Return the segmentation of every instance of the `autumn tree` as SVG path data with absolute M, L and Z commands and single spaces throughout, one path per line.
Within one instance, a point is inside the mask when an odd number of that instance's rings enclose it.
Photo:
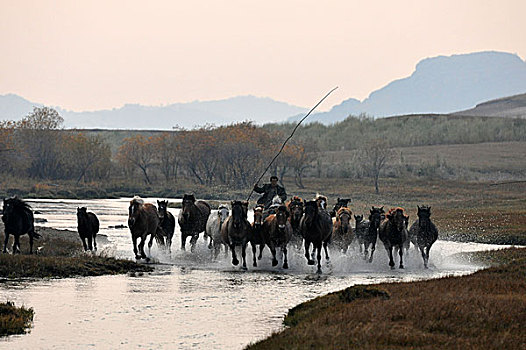
M 76 180 L 77 185 L 83 179 L 86 181 L 93 177 L 101 178 L 107 176 L 111 163 L 111 151 L 108 144 L 99 136 L 90 136 L 83 133 L 72 133 L 65 136 L 63 142 L 63 157 L 67 173 L 72 175 Z
M 181 150 L 181 145 L 175 133 L 163 133 L 163 134 L 152 139 L 152 145 L 156 151 L 155 156 L 161 172 L 167 181 L 177 178 L 177 173 L 180 162 L 179 154 Z
M 365 172 L 374 179 L 375 191 L 377 195 L 379 192 L 378 182 L 381 171 L 385 168 L 393 154 L 393 152 L 386 141 L 381 139 L 374 139 L 365 143 L 359 151 L 359 157 L 360 165 Z
M 129 166 L 140 169 L 146 183 L 151 184 L 152 183 L 148 172 L 150 168 L 154 166 L 156 151 L 152 141 L 152 137 L 147 138 L 141 135 L 135 135 L 137 136 L 130 137 L 123 140 L 123 143 L 119 149 L 117 155 L 117 161 L 123 166 Z
M 204 127 L 199 129 L 190 131 L 186 130 L 179 131 L 178 136 L 180 144 L 180 159 L 187 170 L 200 184 L 207 185 L 212 184 L 215 177 L 217 176 L 216 171 L 220 163 L 220 140 L 210 127 Z

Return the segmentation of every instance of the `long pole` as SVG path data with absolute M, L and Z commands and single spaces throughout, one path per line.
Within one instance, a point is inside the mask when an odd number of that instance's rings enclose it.
M 256 183 L 257 185 L 267 171 L 280 154 L 284 148 L 286 144 L 292 137 L 299 126 L 320 104 L 334 91 L 339 87 L 335 87 L 330 91 L 313 107 L 311 109 L 297 124 L 290 135 L 283 143 L 279 151 L 278 152 L 271 161 L 258 179 Z M 254 190 L 255 189 L 252 189 L 247 199 L 247 201 L 249 201 L 252 194 L 253 194 Z

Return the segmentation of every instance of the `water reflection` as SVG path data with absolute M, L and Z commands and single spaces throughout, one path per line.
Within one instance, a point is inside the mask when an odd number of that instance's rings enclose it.
M 315 268 L 306 265 L 302 252 L 291 250 L 289 271 L 271 267 L 268 250 L 256 268 L 251 268 L 246 272 L 231 266 L 229 257 L 220 257 L 219 261 L 212 262 L 205 243 L 200 239 L 196 254 L 179 251 L 175 240 L 171 255 L 153 248 L 152 255 L 164 265 L 157 265 L 154 273 L 134 276 L 106 276 L 24 282 L 7 282 L 0 285 L 0 298 L 31 307 L 35 310 L 34 326 L 30 334 L 0 339 L 0 344 L 15 349 L 44 348 L 49 349 L 126 348 L 173 349 L 236 349 L 262 338 L 281 328 L 283 317 L 289 308 L 303 301 L 356 284 L 417 280 L 470 273 L 481 267 L 451 258 L 456 252 L 495 248 L 492 246 L 438 241 L 431 251 L 431 269 L 423 270 L 419 254 L 409 252 L 406 270 L 389 270 L 387 256 L 383 248 L 378 247 L 373 264 L 366 263 L 352 250 L 349 256 L 333 253 L 329 264 L 325 263 L 323 276 L 315 274 Z M 126 222 L 128 200 L 72 201 L 39 201 L 31 204 L 48 220 L 46 226 L 74 229 L 76 206 L 86 206 L 101 216 L 102 233 L 108 235 L 109 245 L 103 250 L 114 252 L 120 257 L 134 258 L 128 231 L 108 228 Z

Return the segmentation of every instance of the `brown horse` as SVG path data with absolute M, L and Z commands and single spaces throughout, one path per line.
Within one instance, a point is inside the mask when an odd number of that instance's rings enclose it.
M 181 249 L 185 251 L 185 246 L 187 237 L 191 237 L 190 243 L 192 253 L 195 249 L 195 245 L 201 232 L 205 231 L 207 221 L 211 211 L 210 205 L 204 201 L 196 201 L 194 195 L 184 194 L 182 202 L 182 208 L 179 213 L 178 217 L 178 221 L 181 231 Z
M 158 208 L 158 212 L 160 221 L 160 225 L 166 237 L 166 245 L 170 253 L 172 240 L 174 234 L 175 228 L 175 218 L 172 213 L 168 212 L 168 200 L 163 200 L 161 201 L 157 200 Z
M 427 206 L 417 206 L 418 210 L 417 214 L 418 218 L 413 224 L 410 229 L 409 232 L 410 239 L 413 244 L 420 249 L 424 263 L 424 267 L 428 269 L 429 253 L 431 247 L 438 237 L 438 231 L 435 225 L 432 223 L 430 218 L 431 214 L 431 207 Z
M 5 198 L 3 202 L 3 211 L 2 220 L 4 223 L 4 228 L 5 238 L 3 252 L 7 254 L 7 246 L 10 234 L 14 236 L 13 250 L 13 254 L 20 253 L 20 243 L 19 239 L 20 235 L 28 234 L 30 242 L 30 246 L 29 253 L 32 254 L 33 243 L 33 239 L 37 239 L 41 237 L 41 235 L 35 232 L 33 212 L 30 205 L 23 200 L 15 196 L 9 198 Z
M 221 228 L 222 242 L 229 246 L 232 252 L 232 264 L 236 266 L 240 263 L 236 255 L 235 248 L 237 246 L 241 246 L 242 250 L 242 268 L 247 270 L 246 263 L 246 247 L 250 236 L 251 226 L 247 219 L 248 209 L 248 201 L 242 201 L 236 200 L 231 202 L 231 210 L 232 214 L 227 219 Z
M 136 259 L 146 259 L 146 262 L 150 260 L 146 255 L 144 251 L 144 247 L 147 235 L 150 235 L 150 240 L 148 244 L 149 249 L 152 247 L 154 236 L 160 245 L 164 245 L 164 241 L 162 229 L 159 225 L 159 217 L 156 207 L 152 204 L 148 203 L 144 203 L 144 200 L 137 196 L 130 201 L 128 223 L 129 228 L 132 236 L 133 248 Z M 137 250 L 137 238 L 141 239 Z
M 290 214 L 289 221 L 293 230 L 292 240 L 297 247 L 301 247 L 303 239 L 300 229 L 300 222 L 303 215 L 304 207 L 304 200 L 298 196 L 294 196 L 287 204 L 287 207 Z
M 265 246 L 265 242 L 262 231 L 263 223 L 263 217 L 264 205 L 258 205 L 253 209 L 254 215 L 254 221 L 251 225 L 252 228 L 250 232 L 249 239 L 252 248 L 253 260 L 253 266 L 257 268 L 256 256 L 256 249 L 259 245 L 259 254 L 257 260 L 261 260 L 263 251 Z
M 276 258 L 276 247 L 280 247 L 284 255 L 283 266 L 284 269 L 288 269 L 287 250 L 287 245 L 292 236 L 292 227 L 288 219 L 290 215 L 286 206 L 282 205 L 277 208 L 276 213 L 267 217 L 263 223 L 262 231 L 265 243 L 271 251 L 273 257 L 272 262 L 272 266 L 276 266 L 278 262 Z
M 390 209 L 385 218 L 380 225 L 379 232 L 379 237 L 387 251 L 389 256 L 389 266 L 394 270 L 393 248 L 397 248 L 400 256 L 399 268 L 404 269 L 403 260 L 403 251 L 408 239 L 407 224 L 409 216 L 405 214 L 405 210 L 400 207 Z
M 332 239 L 337 246 L 342 250 L 345 255 L 349 246 L 352 242 L 354 238 L 353 230 L 351 224 L 352 214 L 351 210 L 347 207 L 341 207 L 336 211 L 336 216 L 333 220 L 333 224 Z
M 338 196 L 337 201 L 338 202 L 334 205 L 333 209 L 329 212 L 331 216 L 332 217 L 336 217 L 336 215 L 338 211 L 341 207 L 347 207 L 349 202 L 352 200 L 349 198 L 339 198 Z
M 304 215 L 301 220 L 300 224 L 300 228 L 305 241 L 305 256 L 307 259 L 309 265 L 313 265 L 316 263 L 312 258 L 315 250 L 317 253 L 318 268 L 317 272 L 321 274 L 321 252 L 322 244 L 326 247 L 332 231 L 332 220 L 329 214 L 326 210 L 320 208 L 316 199 L 311 201 L 306 201 L 305 204 Z M 312 256 L 310 252 L 310 246 L 312 242 L 314 248 Z M 326 254 L 327 259 L 330 258 Z
M 385 218 L 385 215 L 383 207 L 376 207 L 372 206 L 372 210 L 371 208 L 367 223 L 367 230 L 363 231 L 364 258 L 364 259 L 370 263 L 372 263 L 379 229 L 381 221 Z M 370 256 L 369 253 L 369 247 L 370 249 Z

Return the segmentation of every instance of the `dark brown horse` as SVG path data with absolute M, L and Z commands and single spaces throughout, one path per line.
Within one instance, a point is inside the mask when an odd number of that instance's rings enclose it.
M 191 251 L 193 252 L 200 233 L 205 231 L 207 221 L 211 211 L 210 205 L 204 201 L 197 201 L 193 195 L 184 194 L 182 202 L 182 207 L 178 217 L 178 222 L 181 229 L 181 249 L 185 251 L 185 246 L 187 237 L 191 237 L 190 243 L 191 245 Z
M 32 210 L 29 204 L 15 196 L 9 198 L 5 198 L 3 202 L 3 210 L 2 221 L 4 222 L 5 238 L 3 252 L 7 254 L 7 246 L 10 234 L 14 236 L 13 250 L 13 254 L 20 253 L 20 243 L 19 241 L 20 235 L 28 234 L 29 236 L 30 246 L 29 253 L 32 254 L 33 240 L 42 237 L 34 231 L 34 218 Z
M 385 218 L 380 225 L 379 232 L 379 237 L 387 251 L 389 256 L 389 265 L 393 270 L 395 265 L 393 257 L 393 248 L 397 248 L 400 256 L 399 268 L 404 269 L 403 260 L 403 251 L 408 239 L 407 224 L 408 217 L 405 213 L 404 209 L 400 207 L 390 209 Z
M 259 245 L 259 254 L 257 260 L 262 260 L 262 253 L 264 249 L 265 245 L 265 241 L 263 235 L 262 229 L 263 225 L 263 219 L 264 205 L 258 205 L 253 209 L 254 215 L 254 220 L 251 226 L 252 228 L 250 232 L 249 239 L 252 248 L 253 260 L 253 266 L 257 268 L 256 255 L 256 249 Z
M 438 237 L 438 231 L 435 225 L 432 223 L 430 218 L 431 214 L 431 206 L 417 206 L 418 210 L 417 214 L 418 218 L 412 225 L 409 231 L 409 236 L 412 243 L 420 249 L 424 263 L 424 267 L 428 269 L 429 253 L 431 247 Z
M 97 250 L 96 240 L 96 236 L 99 230 L 99 221 L 96 215 L 91 212 L 87 212 L 87 207 L 77 208 L 77 215 L 78 231 L 85 251 L 90 250 Z
M 352 214 L 351 210 L 347 207 L 341 207 L 336 211 L 336 216 L 333 220 L 333 224 L 332 239 L 333 243 L 340 249 L 342 249 L 344 254 L 347 252 L 349 246 L 352 242 L 354 238 L 354 233 L 351 224 Z
M 272 266 L 276 266 L 278 262 L 276 258 L 276 248 L 280 247 L 284 257 L 283 264 L 283 269 L 288 269 L 287 250 L 287 245 L 292 236 L 292 227 L 288 219 L 290 215 L 286 206 L 282 205 L 277 208 L 276 213 L 267 217 L 263 223 L 262 231 L 265 243 L 269 248 L 273 257 L 272 262 Z
M 336 217 L 336 215 L 338 211 L 341 207 L 348 207 L 348 203 L 352 200 L 349 198 L 340 198 L 338 197 L 337 199 L 337 203 L 335 204 L 333 208 L 330 212 L 331 217 Z
M 231 202 L 231 211 L 232 213 L 221 227 L 221 231 L 222 241 L 229 246 L 232 252 L 232 263 L 235 267 L 240 263 L 236 255 L 235 248 L 237 246 L 241 246 L 242 250 L 242 268 L 246 270 L 246 247 L 250 236 L 251 226 L 247 218 L 248 210 L 248 201 L 242 201 L 236 200 Z
M 326 247 L 332 231 L 332 220 L 329 214 L 326 210 L 320 208 L 317 200 L 305 201 L 304 214 L 300 223 L 300 228 L 305 241 L 305 256 L 310 266 L 316 264 L 312 257 L 315 250 L 317 253 L 318 268 L 316 272 L 321 273 L 321 252 L 322 244 Z M 311 256 L 310 249 L 311 242 L 314 248 L 313 253 Z M 328 260 L 328 255 L 326 255 L 326 256 Z
M 146 255 L 144 251 L 144 246 L 148 235 L 150 235 L 150 240 L 148 244 L 149 249 L 152 246 L 154 237 L 155 237 L 159 245 L 163 246 L 164 244 L 163 232 L 159 225 L 159 218 L 157 209 L 152 203 L 144 203 L 144 200 L 136 196 L 130 201 L 128 223 L 129 228 L 132 236 L 133 248 L 136 259 L 146 259 L 146 262 L 150 260 Z M 137 241 L 140 237 L 140 241 L 137 248 Z
M 300 222 L 303 215 L 304 207 L 304 200 L 298 196 L 294 196 L 287 204 L 287 207 L 290 214 L 289 219 L 291 226 L 293 230 L 293 233 L 291 241 L 297 246 L 295 247 L 301 247 L 303 239 L 300 229 Z
M 364 259 L 370 263 L 372 263 L 379 229 L 381 221 L 382 221 L 385 213 L 383 207 L 379 207 L 379 208 L 372 206 L 372 210 L 371 208 L 370 211 L 367 231 L 365 231 L 363 236 L 364 254 Z M 369 247 L 371 250 L 369 256 Z
M 159 224 L 162 229 L 166 239 L 166 245 L 169 252 L 171 249 L 172 239 L 174 234 L 175 228 L 175 219 L 172 213 L 168 211 L 168 200 L 160 200 L 162 201 L 157 200 L 158 207 L 158 211 L 160 222 Z

